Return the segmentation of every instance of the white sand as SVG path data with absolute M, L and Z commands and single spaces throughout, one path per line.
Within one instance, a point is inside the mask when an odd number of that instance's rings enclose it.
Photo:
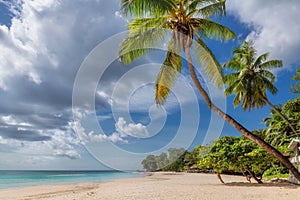
M 141 178 L 126 179 L 103 183 L 91 184 L 64 185 L 58 186 L 44 186 L 27 188 L 4 190 L 0 191 L 0 199 L 5 200 L 79 200 L 143 200 L 147 199 L 152 200 L 163 200 L 163 199 L 178 200 L 257 200 L 261 199 L 266 200 L 294 200 L 300 198 L 300 187 L 288 183 L 272 184 L 267 183 L 260 185 L 253 183 L 247 183 L 243 177 L 229 176 L 223 176 L 224 181 L 228 184 L 221 184 L 214 174 L 197 174 L 175 173 L 154 173 L 153 175 Z

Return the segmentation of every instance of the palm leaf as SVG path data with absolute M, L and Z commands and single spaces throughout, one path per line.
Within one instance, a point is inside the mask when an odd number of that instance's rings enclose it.
M 168 50 L 165 61 L 164 62 L 157 77 L 156 82 L 156 90 L 155 99 L 157 104 L 160 105 L 164 104 L 170 92 L 172 87 L 176 81 L 177 78 L 181 71 L 182 65 L 182 59 L 180 55 L 179 56 L 180 50 L 180 48 L 174 46 L 174 42 L 172 39 L 169 43 Z
M 254 65 L 255 69 L 256 68 L 266 60 L 269 55 L 269 53 L 265 53 L 261 55 L 256 59 L 256 60 L 253 65 Z
M 191 1 L 191 2 L 189 6 L 190 10 L 196 10 L 200 8 L 205 7 L 207 5 L 216 3 L 220 1 L 221 0 L 195 0 Z
M 273 84 L 275 80 L 275 75 L 271 72 L 267 70 L 259 70 L 258 74 L 261 76 L 268 78 Z
M 242 107 L 244 111 L 251 108 L 254 108 L 255 105 L 252 98 L 253 96 L 252 97 L 251 92 L 246 92 L 244 96 L 243 94 L 243 100 Z
M 239 80 L 236 80 L 230 84 L 225 90 L 224 92 L 225 96 L 228 96 L 232 94 L 234 90 L 240 82 Z
M 223 83 L 223 72 L 219 63 L 211 51 L 202 40 L 201 38 L 198 38 L 197 43 L 194 48 L 195 48 L 195 52 L 196 56 L 204 68 L 207 75 L 217 87 L 221 87 Z
M 176 4 L 174 0 L 122 0 L 121 3 L 121 9 L 125 15 L 134 15 L 137 17 L 150 16 L 148 15 L 155 16 L 161 16 L 168 13 L 170 11 L 175 8 L 176 8 Z
M 271 81 L 265 77 L 261 76 L 258 76 L 257 78 L 257 82 L 264 87 L 274 95 L 277 93 L 277 89 Z
M 131 36 L 138 34 L 142 34 L 154 28 L 164 28 L 165 23 L 166 21 L 166 17 L 158 17 L 154 18 L 135 18 L 128 24 L 130 37 Z
M 212 39 L 215 39 L 223 41 L 229 41 L 227 40 L 236 38 L 236 36 L 233 31 L 232 31 L 226 27 L 218 23 L 211 21 L 207 19 L 202 19 L 194 18 L 191 20 L 195 22 L 194 23 L 192 22 L 195 29 L 199 31 L 202 36 Z
M 247 90 L 247 88 L 246 88 L 248 84 L 247 81 L 246 81 L 242 79 L 238 79 L 238 85 L 237 83 L 233 90 L 235 94 L 236 93 L 241 93 L 246 94 Z
M 234 99 L 234 108 L 235 108 L 239 105 L 243 98 L 243 93 L 241 92 L 239 93 L 237 93 Z
M 226 74 L 223 78 L 224 83 L 228 83 L 228 84 L 232 83 L 237 80 L 239 76 L 239 72 L 235 72 L 237 73 Z
M 241 60 L 236 59 L 232 59 L 230 60 L 222 65 L 224 66 L 222 67 L 225 67 L 229 69 L 231 69 L 235 71 L 238 71 L 242 69 L 243 67 L 243 66 L 240 61 Z
M 239 74 L 238 78 L 241 79 L 246 79 L 246 81 L 248 77 L 252 75 L 249 74 L 253 71 L 251 70 L 250 70 L 247 68 L 243 69 L 242 69 Z
M 253 85 L 252 94 L 253 98 L 252 107 L 253 110 L 255 107 L 259 108 L 265 105 L 266 104 L 262 97 L 266 96 L 265 90 L 265 86 L 260 84 L 259 79 L 255 78 L 253 81 Z
M 223 15 L 226 16 L 226 14 L 225 1 L 218 1 L 211 4 L 199 9 L 199 10 L 195 13 L 200 14 L 205 18 L 210 18 L 217 15 L 217 16 L 222 17 Z
M 267 69 L 279 68 L 283 66 L 282 60 L 272 60 L 265 62 L 260 65 L 260 68 Z
M 240 60 L 244 65 L 248 65 L 249 66 L 253 64 L 255 59 L 256 51 L 253 46 L 254 42 L 251 40 L 249 41 L 245 41 L 242 43 L 240 48 L 235 48 L 233 52 L 235 56 L 235 59 L 240 59 Z
M 119 53 L 119 58 L 120 62 L 122 62 L 126 64 L 128 64 L 139 58 L 143 56 L 150 50 L 163 43 L 164 42 L 167 31 L 166 29 L 158 28 L 154 28 L 140 34 L 136 34 L 128 37 L 122 42 Z

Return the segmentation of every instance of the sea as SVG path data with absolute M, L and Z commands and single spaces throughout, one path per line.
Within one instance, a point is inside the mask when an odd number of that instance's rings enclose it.
M 119 179 L 139 177 L 145 176 L 143 173 L 135 172 L 129 171 L 131 172 L 113 171 L 79 171 L 15 171 L 11 170 L 7 171 L 0 170 L 0 190 L 14 188 L 47 185 L 61 185 L 65 184 L 88 183 L 94 183 L 105 182 L 114 180 Z

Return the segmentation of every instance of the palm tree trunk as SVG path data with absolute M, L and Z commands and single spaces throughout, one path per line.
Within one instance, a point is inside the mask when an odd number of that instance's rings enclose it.
M 252 177 L 253 177 L 256 182 L 257 180 L 257 183 L 262 184 L 263 184 L 262 180 L 256 177 L 256 176 L 251 170 L 247 170 L 248 172 L 251 176 Z
M 293 132 L 293 133 L 297 135 L 300 133 L 297 133 L 293 126 L 289 121 L 286 116 L 281 113 L 266 97 L 261 96 L 262 100 L 269 105 L 272 109 L 273 110 L 287 123 Z
M 219 178 L 220 182 L 224 184 L 225 183 L 222 178 L 220 173 L 218 172 L 216 173 L 218 180 Z
M 190 73 L 190 75 L 197 89 L 202 96 L 205 102 L 210 109 L 222 118 L 236 129 L 246 137 L 260 146 L 280 161 L 283 165 L 287 167 L 295 177 L 296 179 L 300 181 L 300 174 L 295 167 L 289 160 L 289 159 L 285 157 L 276 149 L 267 143 L 262 139 L 256 135 L 255 135 L 244 127 L 242 125 L 229 115 L 223 112 L 223 111 L 213 104 L 209 96 L 202 86 L 197 77 L 192 61 L 190 53 L 190 49 L 186 46 L 184 46 L 186 57 L 188 62 L 188 66 Z

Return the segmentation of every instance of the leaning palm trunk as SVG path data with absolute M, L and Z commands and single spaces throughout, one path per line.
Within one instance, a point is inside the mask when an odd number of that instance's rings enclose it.
M 219 179 L 221 183 L 225 184 L 225 183 L 222 178 L 220 173 L 218 171 L 216 174 L 218 179 Z
M 194 66 L 193 66 L 189 47 L 186 45 L 184 45 L 184 48 L 188 64 L 190 75 L 197 89 L 203 98 L 205 102 L 209 108 L 210 109 L 222 118 L 236 129 L 246 137 L 260 146 L 280 161 L 286 168 L 290 170 L 290 171 L 296 178 L 296 179 L 300 180 L 300 174 L 291 162 L 276 149 L 267 143 L 262 139 L 256 135 L 255 135 L 244 127 L 238 122 L 229 115 L 225 113 L 219 108 L 215 105 L 212 102 L 209 96 L 200 83 L 195 72 Z
M 247 172 L 251 175 L 249 176 L 253 177 L 254 180 L 257 181 L 258 184 L 263 184 L 262 180 L 260 179 L 262 178 L 258 178 L 251 170 L 247 170 Z
M 287 118 L 287 117 L 280 112 L 267 98 L 262 96 L 263 97 L 261 97 L 264 102 L 269 105 L 272 109 L 273 110 L 286 122 L 291 129 L 295 135 L 299 135 L 293 126 Z

